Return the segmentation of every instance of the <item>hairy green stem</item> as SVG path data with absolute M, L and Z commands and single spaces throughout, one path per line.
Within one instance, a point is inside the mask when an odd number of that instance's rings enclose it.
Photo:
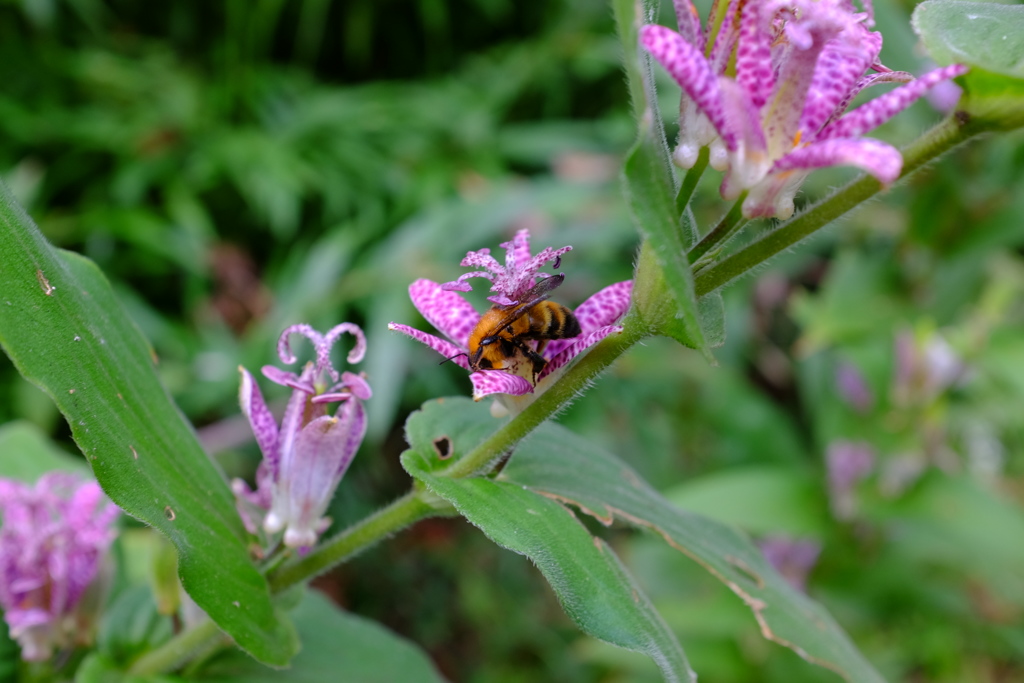
M 305 556 L 283 566 L 268 576 L 272 593 L 278 593 L 289 587 L 318 575 L 390 535 L 420 520 L 438 514 L 438 509 L 426 502 L 424 493 L 413 490 L 372 515 L 357 523 L 328 540 Z
M 646 327 L 632 310 L 623 323 L 624 328 L 621 333 L 610 335 L 596 345 L 563 376 L 524 410 L 473 450 L 439 474 L 451 478 L 464 478 L 480 473 L 546 420 L 568 405 L 572 400 L 586 389 L 594 379 L 625 351 L 648 334 Z
M 213 621 L 208 618 L 180 633 L 159 647 L 146 653 L 134 662 L 128 670 L 128 675 L 141 676 L 155 675 L 175 669 L 200 651 L 204 651 L 219 638 L 225 637 Z
M 696 296 L 701 296 L 721 287 L 817 231 L 883 190 L 881 183 L 871 176 L 862 176 L 783 224 L 760 239 L 703 271 L 695 279 Z M 900 179 L 904 178 L 934 159 L 970 138 L 984 131 L 966 124 L 956 116 L 951 116 L 903 149 L 904 164 Z
M 749 221 L 742 216 L 742 205 L 747 193 L 745 191 L 737 200 L 715 228 L 699 241 L 688 254 L 689 263 L 693 264 L 713 249 L 724 244 L 741 230 Z

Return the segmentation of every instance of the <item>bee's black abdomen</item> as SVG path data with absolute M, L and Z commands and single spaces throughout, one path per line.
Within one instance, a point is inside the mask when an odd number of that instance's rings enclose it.
M 581 332 L 580 324 L 574 314 L 568 313 L 565 317 L 562 333 L 563 338 L 571 338 L 579 336 Z

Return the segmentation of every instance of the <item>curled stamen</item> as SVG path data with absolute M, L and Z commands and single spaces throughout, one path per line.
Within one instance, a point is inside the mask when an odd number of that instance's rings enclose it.
M 279 357 L 284 364 L 293 364 L 297 361 L 297 357 L 293 354 L 290 345 L 289 340 L 290 334 L 299 334 L 309 339 L 315 348 L 319 348 L 323 342 L 323 336 L 308 324 L 296 324 L 290 326 L 283 331 L 278 340 L 277 349 Z
M 349 352 L 346 360 L 350 363 L 357 363 L 361 361 L 365 354 L 367 345 L 364 333 L 359 327 L 351 323 L 342 323 L 337 325 L 327 332 L 324 338 L 324 351 L 326 359 L 332 346 L 343 333 L 349 333 L 356 337 L 356 344 Z M 325 364 L 330 367 L 329 358 Z

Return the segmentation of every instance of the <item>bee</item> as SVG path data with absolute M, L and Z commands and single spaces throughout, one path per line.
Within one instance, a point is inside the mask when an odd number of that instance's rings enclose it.
M 472 371 L 498 369 L 522 376 L 535 385 L 537 376 L 548 362 L 541 354 L 550 340 L 571 338 L 581 335 L 580 323 L 570 309 L 560 304 L 547 300 L 553 290 L 564 282 L 564 273 L 544 278 L 525 293 L 518 303 L 505 306 L 495 305 L 484 313 L 468 338 L 468 363 Z M 530 345 L 531 340 L 537 342 L 536 347 Z

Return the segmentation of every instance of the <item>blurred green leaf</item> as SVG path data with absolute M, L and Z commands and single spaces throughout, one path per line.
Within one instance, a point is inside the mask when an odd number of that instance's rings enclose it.
M 33 482 L 47 472 L 54 470 L 65 470 L 83 474 L 87 472 L 87 466 L 83 460 L 63 451 L 55 445 L 31 423 L 19 421 L 0 426 L 0 476 L 27 482 Z
M 795 536 L 822 537 L 826 531 L 824 521 L 829 513 L 821 482 L 804 473 L 791 468 L 757 465 L 730 469 L 693 478 L 665 492 L 665 499 L 678 507 L 734 525 L 754 534 L 780 533 Z
M 989 2 L 972 2 L 964 0 L 928 0 L 916 6 L 912 19 L 913 26 L 933 58 L 941 64 L 962 63 L 988 71 L 1024 79 L 1024 6 Z
M 568 615 L 589 635 L 630 650 L 645 653 L 656 662 L 667 681 L 692 681 L 696 678 L 674 636 L 608 545 L 592 536 L 571 511 L 552 499 L 510 482 L 478 478 L 453 480 L 431 473 L 451 459 L 439 457 L 439 453 L 465 454 L 495 427 L 486 407 L 463 398 L 450 398 L 429 402 L 410 417 L 407 426 L 410 447 L 401 458 L 407 471 L 457 508 L 469 520 L 497 544 L 532 559 L 551 585 Z M 441 440 L 447 441 L 446 448 L 437 446 Z
M 233 495 L 155 376 L 152 349 L 121 309 L 104 277 L 92 263 L 77 254 L 54 251 L 4 187 L 0 187 L 0 292 L 0 343 L 23 375 L 47 391 L 68 420 L 73 435 L 106 493 L 127 512 L 165 533 L 178 548 L 182 583 L 196 602 L 244 648 L 261 661 L 285 665 L 296 647 L 287 626 L 276 619 L 266 581 L 249 560 L 246 534 L 234 506 Z
M 106 655 L 99 652 L 92 652 L 84 659 L 75 672 L 74 683 L 184 683 L 184 679 L 175 676 L 159 675 L 147 675 L 143 676 L 129 675 L 123 671 Z
M 418 647 L 375 622 L 339 609 L 324 596 L 316 591 L 308 591 L 298 606 L 291 614 L 303 644 L 302 649 L 286 670 L 274 670 L 260 665 L 237 650 L 215 659 L 198 675 L 197 680 L 220 683 L 320 683 L 337 680 L 347 683 L 443 683 L 444 679 L 438 672 L 428 657 Z
M 721 580 L 753 610 L 766 637 L 793 649 L 807 660 L 836 671 L 851 681 L 861 682 L 882 680 L 826 611 L 787 583 L 767 562 L 758 548 L 743 534 L 731 526 L 674 507 L 615 456 L 561 427 L 549 423 L 542 426 L 522 442 L 501 476 L 503 480 L 577 506 L 608 525 L 617 518 L 641 528 L 651 530 L 663 536 L 668 543 L 696 560 Z
M 98 650 L 113 661 L 124 664 L 165 642 L 173 635 L 173 626 L 170 617 L 159 614 L 150 589 L 148 585 L 133 585 L 122 591 L 113 602 L 104 609 L 101 620 L 97 640 Z

